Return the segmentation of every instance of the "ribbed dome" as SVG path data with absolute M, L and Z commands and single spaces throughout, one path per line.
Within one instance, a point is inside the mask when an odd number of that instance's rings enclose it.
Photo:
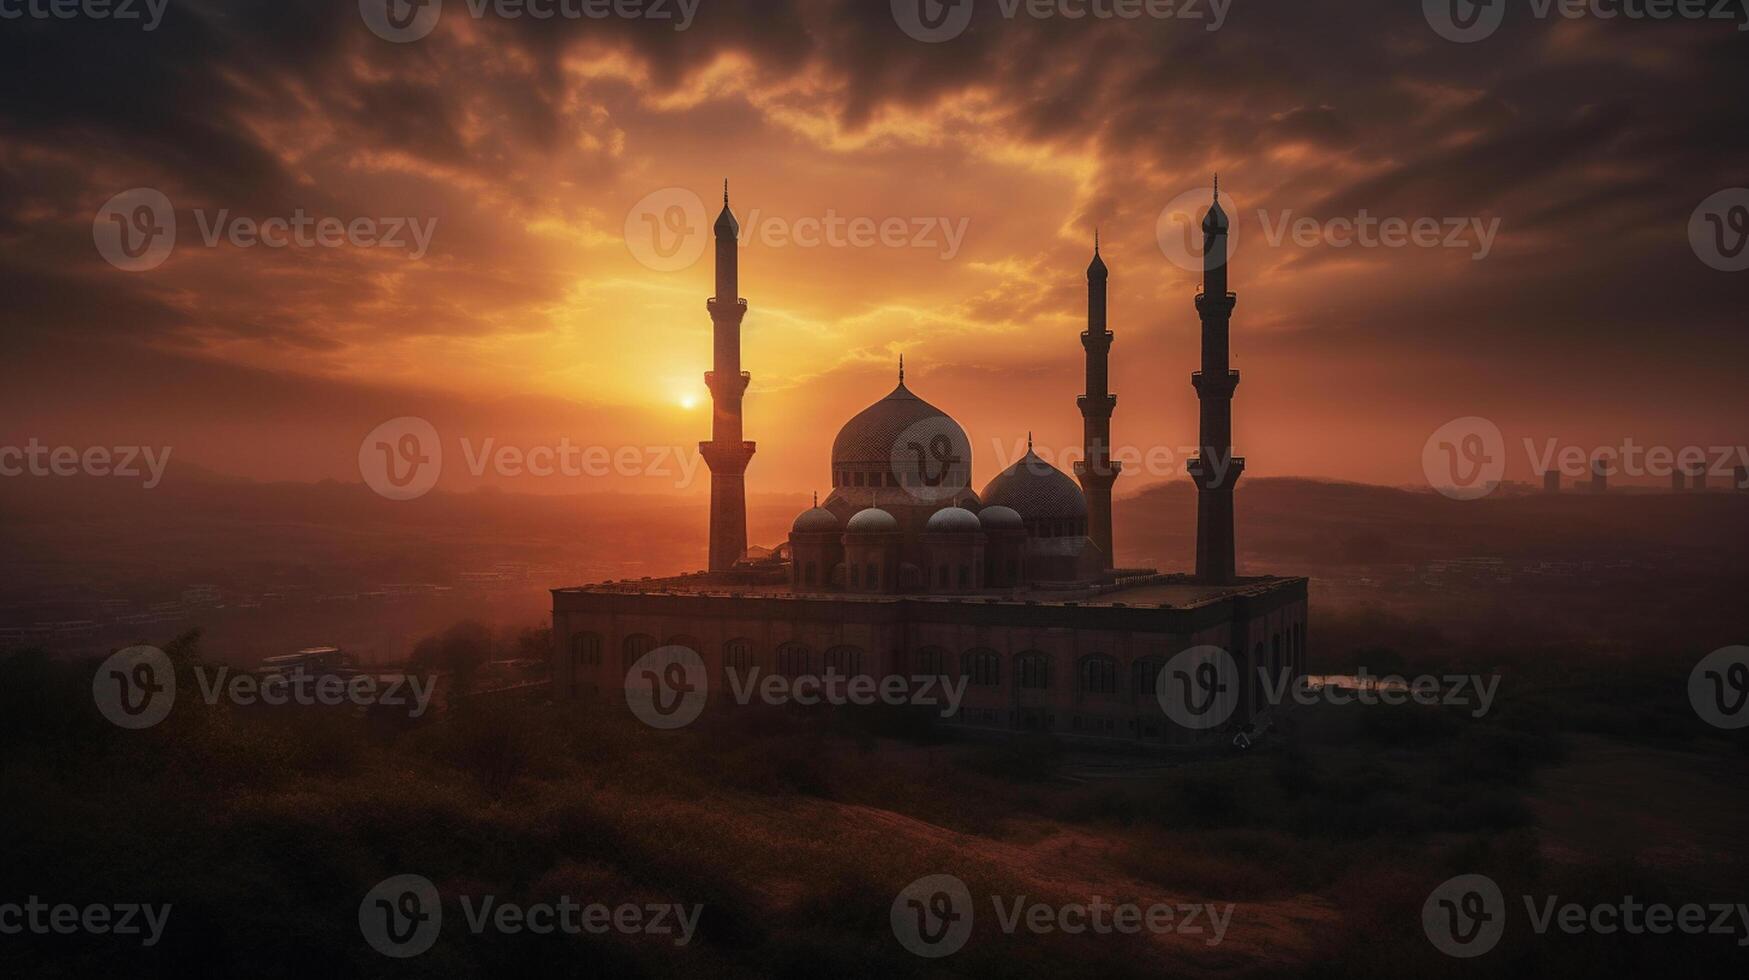
M 900 529 L 897 520 L 886 511 L 872 507 L 861 510 L 852 516 L 846 526 L 846 530 L 852 533 L 871 533 L 896 532 Z
M 981 531 L 982 526 L 977 515 L 968 510 L 958 507 L 948 507 L 935 512 L 926 523 L 926 531 L 934 533 L 969 533 Z
M 809 510 L 805 511 L 796 518 L 792 526 L 792 533 L 825 533 L 841 531 L 842 526 L 837 516 L 830 511 L 816 506 Z
M 1011 508 L 1027 521 L 1071 519 L 1085 517 L 1088 512 L 1083 493 L 1074 480 L 1030 451 L 1023 458 L 994 478 L 983 491 L 981 498 L 987 509 L 993 506 Z
M 1018 512 L 1008 506 L 986 506 L 977 514 L 984 529 L 995 530 L 1021 529 L 1025 526 L 1023 520 Z
M 913 394 L 901 381 L 893 391 L 849 420 L 840 430 L 834 442 L 832 453 L 833 463 L 892 465 L 899 437 L 920 423 L 930 422 L 913 435 L 947 434 L 956 447 L 969 452 L 969 442 L 962 428 L 942 411 Z M 962 465 L 969 471 L 969 457 Z M 908 447 L 897 447 L 903 452 Z

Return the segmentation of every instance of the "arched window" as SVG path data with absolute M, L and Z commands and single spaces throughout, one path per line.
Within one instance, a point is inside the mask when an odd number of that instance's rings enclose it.
M 1016 670 L 1017 684 L 1021 689 L 1038 690 L 1048 689 L 1051 684 L 1050 656 L 1038 651 L 1026 651 L 1016 656 Z
M 778 647 L 776 651 L 776 672 L 781 676 L 792 679 L 807 675 L 810 669 L 809 652 L 806 646 L 799 643 L 787 642 Z
M 1092 654 L 1081 659 L 1080 666 L 1080 685 L 1082 692 L 1089 694 L 1112 695 L 1117 694 L 1117 662 L 1112 658 L 1102 654 Z
M 572 652 L 574 664 L 580 668 L 586 666 L 592 667 L 601 665 L 602 638 L 599 634 L 591 632 L 582 632 L 572 636 Z
M 943 588 L 947 587 L 949 583 L 949 566 L 946 564 L 940 564 L 937 569 L 937 586 Z
M 622 642 L 622 669 L 629 672 L 632 665 L 638 658 L 652 650 L 657 646 L 656 637 L 645 634 L 633 634 L 624 638 Z
M 947 670 L 946 651 L 939 647 L 928 646 L 918 649 L 913 658 L 911 673 L 912 677 L 945 677 Z
M 860 571 L 861 566 L 854 563 L 849 563 L 850 585 L 854 588 L 859 588 L 861 584 Z
M 813 561 L 809 561 L 805 564 L 804 573 L 804 584 L 811 585 L 816 584 L 817 578 L 817 564 Z
M 859 648 L 847 646 L 839 646 L 828 649 L 823 656 L 824 673 L 828 676 L 836 675 L 848 677 L 860 675 L 862 667 L 862 652 Z
M 962 564 L 958 570 L 958 586 L 962 589 L 970 588 L 971 575 L 970 566 Z
M 962 674 L 971 685 L 982 687 L 994 687 L 1000 685 L 1000 657 L 995 651 L 981 648 L 966 652 L 962 657 Z
M 1156 699 L 1158 679 L 1163 667 L 1163 662 L 1156 658 L 1144 657 L 1136 660 L 1132 665 L 1132 700 L 1143 701 Z
M 742 639 L 733 639 L 724 644 L 723 653 L 723 667 L 725 674 L 732 672 L 745 678 L 750 672 L 753 666 L 750 640 Z
M 871 562 L 866 565 L 866 584 L 868 588 L 880 588 L 880 580 L 879 567 L 877 563 Z

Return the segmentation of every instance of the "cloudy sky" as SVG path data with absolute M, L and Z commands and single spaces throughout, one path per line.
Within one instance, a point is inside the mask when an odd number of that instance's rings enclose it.
M 29 17 L 26 0 L 4 0 L 0 33 L 0 444 L 174 445 L 177 462 L 261 480 L 359 479 L 359 442 L 381 421 L 426 418 L 447 439 L 445 485 L 479 484 L 461 458 L 486 446 L 692 447 L 708 434 L 710 258 L 695 256 L 727 178 L 747 236 L 741 254 L 754 493 L 821 488 L 837 425 L 891 388 L 903 353 L 912 386 L 970 431 L 980 482 L 1012 457 L 1029 428 L 1047 453 L 1070 453 L 1078 439 L 1087 262 L 1096 225 L 1112 272 L 1114 442 L 1159 459 L 1195 441 L 1196 284 L 1176 219 L 1217 173 L 1238 227 L 1233 265 L 1236 438 L 1252 473 L 1423 484 L 1422 448 L 1432 431 L 1458 416 L 1489 418 L 1512 446 L 1509 477 L 1531 479 L 1524 445 L 1742 445 L 1749 275 L 1709 266 L 1702 202 L 1749 181 L 1749 38 L 1742 21 L 1565 17 L 1513 2 L 1490 37 L 1448 41 L 1414 0 L 1198 0 L 1118 18 L 1109 0 L 1038 4 L 977 0 L 962 30 L 951 6 L 937 41 L 921 41 L 914 0 L 620 0 L 622 16 L 582 17 L 583 0 L 388 8 L 375 0 L 134 0 L 141 20 Z M 142 190 L 163 195 L 177 224 L 169 252 L 110 261 Z M 1427 245 L 1348 242 L 1350 225 L 1385 219 L 1439 228 Z M 534 490 L 673 489 L 671 476 L 517 481 Z M 275 248 L 253 232 L 302 217 L 310 234 Z M 1133 481 L 1180 478 L 1181 457 Z

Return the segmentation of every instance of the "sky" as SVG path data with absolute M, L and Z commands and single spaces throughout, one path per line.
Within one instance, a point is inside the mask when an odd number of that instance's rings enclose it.
M 695 444 L 708 436 L 711 258 L 701 250 L 726 178 L 741 225 L 747 436 L 760 444 L 747 478 L 754 495 L 828 488 L 830 440 L 843 421 L 893 388 L 902 354 L 910 387 L 968 429 L 979 484 L 1017 456 L 1029 430 L 1046 458 L 1072 459 L 1080 437 L 1086 269 L 1097 227 L 1111 272 L 1113 443 L 1136 460 L 1118 492 L 1175 479 L 1196 436 L 1197 270 L 1181 225 L 1217 174 L 1236 229 L 1232 267 L 1236 442 L 1250 476 L 1306 476 L 1425 487 L 1427 440 L 1454 418 L 1485 418 L 1503 433 L 1509 479 L 1533 480 L 1529 447 L 1734 446 L 1745 444 L 1748 274 L 1710 266 L 1700 210 L 1749 180 L 1748 19 L 1693 21 L 1559 15 L 1512 3 L 1492 35 L 1464 44 L 1441 36 L 1431 2 L 1252 0 L 1145 5 L 977 0 L 957 35 L 920 41 L 915 0 L 626 0 L 536 19 L 525 6 L 456 0 L 422 8 L 371 0 L 141 0 L 155 24 L 89 16 L 0 18 L 0 446 L 172 446 L 177 467 L 261 480 L 359 480 L 366 435 L 394 418 L 425 420 L 445 446 L 441 487 L 703 493 Z M 1384 218 L 1438 229 L 1421 244 L 1352 243 L 1348 226 Z M 598 453 L 573 473 L 530 475 L 528 465 L 571 447 Z M 302 239 L 255 240 L 273 219 L 308 222 Z M 168 248 L 132 257 L 115 248 L 133 230 Z

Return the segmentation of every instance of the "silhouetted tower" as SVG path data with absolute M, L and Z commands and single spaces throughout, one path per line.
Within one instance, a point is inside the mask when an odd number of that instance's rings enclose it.
M 1203 288 L 1194 301 L 1202 324 L 1202 369 L 1192 377 L 1200 402 L 1200 427 L 1199 456 L 1189 461 L 1188 470 L 1198 488 L 1197 577 L 1206 583 L 1223 584 L 1236 580 L 1233 489 L 1244 469 L 1244 459 L 1233 455 L 1231 400 L 1240 379 L 1238 372 L 1229 368 L 1229 324 L 1237 296 L 1228 290 L 1227 260 L 1229 221 L 1219 204 L 1217 175 L 1213 203 L 1203 223 L 1205 270 Z
M 1735 489 L 1740 490 L 1749 490 L 1749 466 L 1738 466 L 1735 470 Z
M 1709 464 L 1697 464 L 1691 468 L 1691 488 L 1696 492 L 1706 492 L 1708 488 Z
M 714 329 L 713 369 L 704 376 L 713 398 L 712 440 L 700 444 L 701 455 L 711 471 L 711 495 L 709 569 L 714 572 L 729 569 L 746 553 L 745 472 L 757 444 L 744 440 L 742 406 L 751 375 L 741 369 L 740 332 L 748 302 L 738 296 L 738 222 L 729 207 L 727 181 L 725 181 L 723 209 L 715 224 L 716 254 L 716 295 L 706 301 Z
M 1108 356 L 1114 337 L 1107 327 L 1107 290 L 1108 270 L 1101 256 L 1097 232 L 1094 257 L 1087 271 L 1088 291 L 1088 329 L 1080 335 L 1086 355 L 1085 393 L 1076 399 L 1084 420 L 1083 458 L 1074 465 L 1087 503 L 1089 518 L 1089 536 L 1102 552 L 1104 569 L 1111 569 L 1114 564 L 1111 490 L 1121 470 L 1121 464 L 1111 459 L 1110 420 L 1117 398 L 1108 389 Z
M 1671 488 L 1672 492 L 1681 493 L 1686 489 L 1685 482 L 1685 475 L 1680 467 L 1674 467 L 1671 472 Z
M 1561 474 L 1558 468 L 1544 472 L 1544 492 L 1552 494 L 1561 492 Z
M 1604 494 L 1607 490 L 1608 462 L 1599 456 L 1591 461 L 1591 476 L 1590 491 L 1595 494 Z

